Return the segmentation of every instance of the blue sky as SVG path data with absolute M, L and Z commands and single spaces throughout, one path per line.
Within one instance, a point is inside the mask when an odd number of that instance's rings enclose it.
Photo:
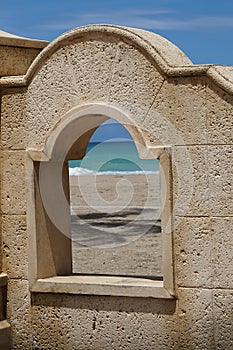
M 131 136 L 125 128 L 120 124 L 114 120 L 113 119 L 109 119 L 99 127 L 92 136 L 92 137 L 89 142 L 93 142 L 114 141 L 119 141 L 132 140 Z
M 9 0 L 1 1 L 0 22 L 0 29 L 19 35 L 32 38 L 52 40 L 66 31 L 82 25 L 97 23 L 108 23 L 143 28 L 157 33 L 167 38 L 182 49 L 194 63 L 211 63 L 229 65 L 233 65 L 233 0 L 153 0 L 80 0 L 42 0 L 38 1 L 28 0 Z M 97 140 L 104 139 L 103 130 L 97 132 Z M 109 125 L 103 129 L 108 130 L 108 134 L 114 136 Z M 126 133 L 121 132 L 124 138 Z
M 65 0 L 42 0 L 38 1 L 28 0 L 10 0 L 1 2 L 0 23 L 0 29 L 20 35 L 34 38 L 52 40 L 62 33 L 75 27 L 82 25 L 94 23 L 110 23 L 143 28 L 153 31 L 166 37 L 180 47 L 190 58 L 195 63 L 213 63 L 233 65 L 233 0 L 227 0 L 159 0 L 107 0 Z

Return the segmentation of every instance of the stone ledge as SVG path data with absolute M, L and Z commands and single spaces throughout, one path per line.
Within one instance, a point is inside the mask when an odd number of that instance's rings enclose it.
M 31 289 L 32 292 L 47 293 L 81 294 L 98 295 L 122 296 L 137 297 L 146 297 L 166 299 L 173 299 L 176 297 L 165 289 L 163 281 L 153 280 L 142 278 L 134 278 L 114 276 L 82 276 L 75 275 L 71 276 L 58 276 L 41 279 L 38 279 Z
M 39 40 L 22 37 L 16 35 L 0 30 L 0 46 L 7 46 L 22 47 L 31 48 L 42 49 L 48 45 L 48 41 L 43 40 Z

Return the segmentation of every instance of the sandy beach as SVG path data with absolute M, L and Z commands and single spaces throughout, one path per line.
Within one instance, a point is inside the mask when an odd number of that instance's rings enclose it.
M 159 173 L 145 174 L 92 175 L 70 176 L 71 214 L 71 223 L 73 251 L 73 272 L 76 273 L 133 276 L 162 276 L 161 265 L 161 251 L 162 247 L 160 217 L 160 192 Z

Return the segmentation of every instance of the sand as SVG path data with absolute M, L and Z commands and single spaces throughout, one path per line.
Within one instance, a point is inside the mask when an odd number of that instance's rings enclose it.
M 161 263 L 161 252 L 162 246 L 160 220 L 160 190 L 159 175 L 154 173 L 145 175 L 140 174 L 126 175 L 92 175 L 70 176 L 71 207 L 73 266 L 73 273 L 118 275 L 127 276 L 162 276 Z

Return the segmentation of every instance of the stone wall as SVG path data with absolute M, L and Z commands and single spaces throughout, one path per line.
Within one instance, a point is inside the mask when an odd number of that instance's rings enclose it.
M 8 275 L 6 318 L 11 327 L 13 349 L 102 349 L 209 349 L 233 349 L 233 308 L 232 304 L 233 288 L 232 188 L 233 184 L 232 130 L 233 112 L 233 68 L 208 65 L 196 66 L 176 47 L 160 36 L 141 30 L 104 25 L 84 27 L 65 34 L 57 39 L 41 52 L 25 75 L 0 79 L 1 99 L 1 203 L 2 271 Z M 38 238 L 33 230 L 33 204 L 34 200 L 32 162 L 28 153 L 39 152 L 41 157 L 50 158 L 49 141 L 60 125 L 80 108 L 92 104 L 118 109 L 128 115 L 135 129 L 135 140 L 140 130 L 146 148 L 167 147 L 171 148 L 172 190 L 172 242 L 174 289 L 175 297 L 160 298 L 112 295 L 107 287 L 98 295 L 82 295 L 78 292 L 58 292 L 56 286 L 48 292 L 33 288 L 38 276 L 37 253 Z

